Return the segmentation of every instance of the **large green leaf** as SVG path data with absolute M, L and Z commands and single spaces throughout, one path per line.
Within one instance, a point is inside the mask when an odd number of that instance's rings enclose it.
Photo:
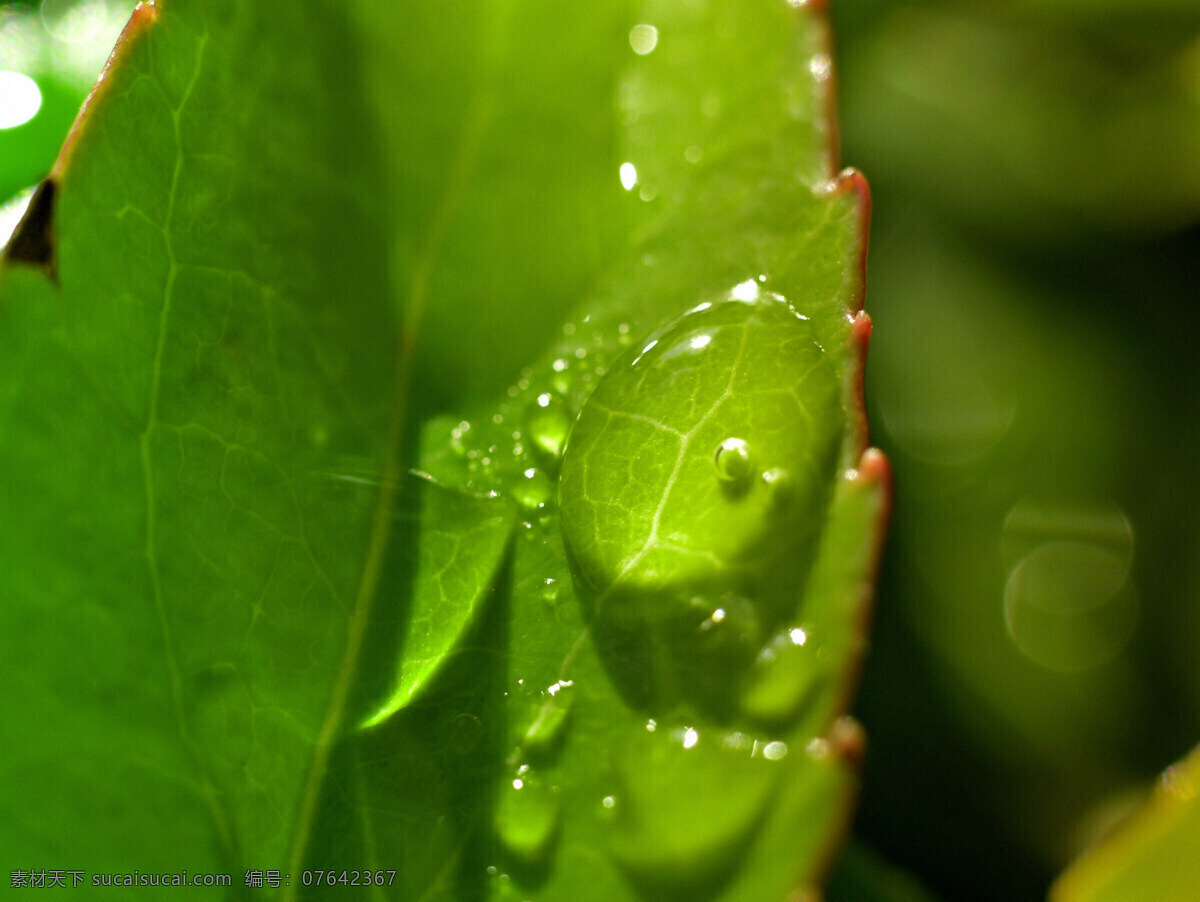
M 396 6 L 368 0 L 263 9 L 226 0 L 176 0 L 140 8 L 22 233 L 21 253 L 0 272 L 0 507 L 9 518 L 0 547 L 5 653 L 26 663 L 7 676 L 0 778 L 0 835 L 14 861 L 112 872 L 223 871 L 246 894 L 244 872 L 278 870 L 282 896 L 309 895 L 314 869 L 383 871 L 382 898 L 778 898 L 819 878 L 846 816 L 860 734 L 843 713 L 857 663 L 885 499 L 886 464 L 866 447 L 859 389 L 868 322 L 860 315 L 866 186 L 855 174 L 834 178 L 824 24 L 813 10 L 781 3 L 601 2 L 570 12 L 543 0 Z

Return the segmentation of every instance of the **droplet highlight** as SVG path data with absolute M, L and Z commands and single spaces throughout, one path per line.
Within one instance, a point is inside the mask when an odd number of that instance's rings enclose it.
M 718 477 L 725 482 L 737 484 L 744 483 L 750 478 L 753 472 L 753 466 L 751 458 L 749 444 L 741 438 L 731 437 L 726 439 L 717 447 L 714 457 L 714 462 Z

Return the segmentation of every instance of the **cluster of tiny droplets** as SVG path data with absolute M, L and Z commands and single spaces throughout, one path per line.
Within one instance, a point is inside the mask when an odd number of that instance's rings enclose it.
M 580 325 L 569 323 L 562 328 L 562 337 L 552 357 L 535 368 L 523 368 L 517 381 L 508 387 L 491 416 L 474 422 L 462 421 L 450 429 L 450 449 L 465 462 L 466 490 L 511 498 L 528 518 L 538 518 L 553 510 L 558 467 L 572 423 L 588 393 L 632 340 L 628 323 L 620 323 L 614 331 L 591 327 L 587 316 Z

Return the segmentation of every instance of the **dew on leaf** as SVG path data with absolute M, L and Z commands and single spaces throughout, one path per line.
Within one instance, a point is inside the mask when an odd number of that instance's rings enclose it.
M 524 862 L 532 862 L 543 858 L 550 849 L 559 820 L 560 802 L 558 793 L 536 781 L 521 777 L 504 782 L 500 789 L 494 821 L 497 836 L 506 850 L 515 857 Z
M 558 681 L 547 690 L 534 718 L 523 734 L 522 746 L 528 750 L 535 753 L 547 750 L 557 742 L 563 733 L 575 694 L 571 690 L 572 685 L 571 681 Z
M 782 631 L 763 648 L 750 672 L 740 706 L 745 715 L 760 723 L 782 723 L 793 720 L 815 699 L 823 684 L 823 672 L 816 666 L 818 649 L 810 641 L 809 632 L 798 626 Z
M 717 447 L 714 457 L 714 462 L 718 477 L 725 482 L 737 484 L 743 484 L 748 481 L 754 471 L 748 443 L 741 438 L 731 437 L 726 439 Z
M 695 741 L 695 730 L 681 734 L 640 733 L 617 759 L 621 790 L 611 829 L 610 854 L 646 898 L 661 898 L 668 889 L 673 893 L 715 884 L 737 867 L 740 858 L 758 830 L 781 771 L 777 762 L 717 743 Z
M 513 499 L 524 512 L 531 513 L 543 510 L 551 499 L 553 494 L 552 487 L 549 480 L 543 472 L 535 468 L 528 468 L 520 474 L 511 488 L 510 493 Z
M 548 392 L 539 395 L 529 412 L 526 429 L 535 453 L 548 464 L 552 463 L 556 465 L 561 455 L 570 426 L 570 419 L 564 401 Z
M 762 479 L 767 489 L 768 498 L 772 509 L 779 510 L 786 506 L 791 500 L 794 494 L 794 481 L 790 473 L 782 468 L 776 467 L 765 471 L 762 475 Z
M 606 626 L 596 636 L 602 654 L 620 655 L 621 640 L 603 646 L 605 631 L 661 632 L 681 670 L 660 680 L 670 691 L 700 695 L 720 667 L 751 665 L 765 637 L 784 625 L 811 554 L 821 509 L 834 481 L 839 443 L 840 381 L 809 325 L 786 301 L 749 279 L 721 300 L 701 303 L 636 343 L 611 365 L 584 403 L 564 448 L 558 490 L 562 532 L 581 602 Z M 720 629 L 694 629 L 720 607 L 727 615 Z M 695 598 L 708 599 L 699 618 Z M 707 663 L 686 658 L 708 655 Z

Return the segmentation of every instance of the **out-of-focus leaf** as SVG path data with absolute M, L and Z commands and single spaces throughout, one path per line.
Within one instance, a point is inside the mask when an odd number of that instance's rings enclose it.
M 1180 902 L 1194 898 L 1200 882 L 1200 861 L 1195 853 L 1200 844 L 1200 756 L 1200 750 L 1165 771 L 1152 796 L 1138 812 L 1111 837 L 1086 853 L 1057 880 L 1050 894 L 1051 902 L 1132 902 L 1144 899 Z
M 934 202 L 968 223 L 1019 240 L 1071 244 L 1103 232 L 1165 232 L 1195 222 L 1200 215 L 1200 176 L 1193 162 L 1200 153 L 1200 19 L 1193 18 L 1136 41 L 1096 39 L 1078 19 L 1032 20 L 995 11 L 986 16 L 921 7 L 896 9 L 872 38 L 859 47 L 847 80 L 847 117 L 871 159 L 867 163 L 888 180 L 918 188 L 926 203 Z
M 843 851 L 826 893 L 826 902 L 934 902 L 935 897 L 930 894 L 913 878 L 883 859 L 868 846 L 852 840 Z

